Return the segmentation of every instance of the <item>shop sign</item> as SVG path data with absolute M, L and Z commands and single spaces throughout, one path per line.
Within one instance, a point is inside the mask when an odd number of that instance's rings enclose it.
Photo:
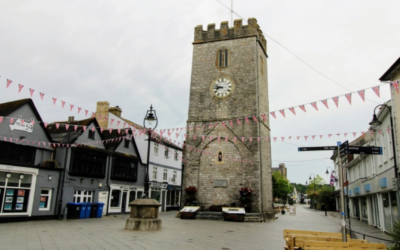
M 31 118 L 30 117 L 30 122 L 26 122 L 22 119 L 22 115 L 18 115 L 18 119 L 16 120 L 14 124 L 10 125 L 9 124 L 11 132 L 12 131 L 17 130 L 24 131 L 30 133 L 34 132 L 33 131 L 34 123 L 35 123 L 33 119 Z
M 150 187 L 157 188 L 166 189 L 168 185 L 169 184 L 158 183 L 152 182 L 150 185 Z
M 213 185 L 215 187 L 226 187 L 227 185 L 227 180 L 214 180 Z

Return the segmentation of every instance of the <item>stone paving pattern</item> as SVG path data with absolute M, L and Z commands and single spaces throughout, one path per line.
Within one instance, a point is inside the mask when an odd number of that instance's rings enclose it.
M 297 215 L 277 214 L 278 219 L 264 223 L 242 223 L 202 220 L 182 220 L 175 217 L 176 212 L 164 212 L 160 214 L 163 226 L 162 231 L 142 232 L 124 230 L 125 223 L 129 215 L 108 216 L 97 219 L 92 219 L 61 221 L 55 220 L 8 223 L 0 223 L 0 249 L 73 249 L 77 250 L 84 249 L 166 249 L 204 249 L 231 250 L 244 249 L 248 250 L 267 249 L 282 249 L 285 243 L 283 239 L 283 229 L 315 230 L 320 231 L 340 232 L 340 218 L 339 213 L 329 211 L 326 217 L 324 212 L 309 209 L 307 205 L 297 205 Z M 376 229 L 361 222 L 352 221 L 353 230 L 361 231 L 379 237 L 389 237 Z M 367 238 L 371 242 L 380 242 L 375 240 Z

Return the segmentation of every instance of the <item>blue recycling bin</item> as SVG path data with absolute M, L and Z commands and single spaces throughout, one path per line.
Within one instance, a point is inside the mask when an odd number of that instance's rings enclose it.
M 85 202 L 83 203 L 82 204 L 82 208 L 85 207 L 84 217 L 82 218 L 90 218 L 91 208 L 92 204 L 90 203 Z
M 101 218 L 102 217 L 103 207 L 104 207 L 104 203 L 96 203 L 97 207 L 97 218 Z
M 80 215 L 79 219 L 83 219 L 86 218 L 86 213 L 87 205 L 86 207 L 85 203 L 78 203 L 76 204 L 80 204 L 81 208 Z

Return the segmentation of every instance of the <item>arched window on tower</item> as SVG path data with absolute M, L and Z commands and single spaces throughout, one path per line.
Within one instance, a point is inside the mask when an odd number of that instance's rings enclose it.
M 221 150 L 218 154 L 218 162 L 222 162 L 222 153 Z
M 227 67 L 228 67 L 228 50 L 226 49 L 221 49 L 220 51 L 219 49 L 218 56 L 218 67 L 222 68 Z

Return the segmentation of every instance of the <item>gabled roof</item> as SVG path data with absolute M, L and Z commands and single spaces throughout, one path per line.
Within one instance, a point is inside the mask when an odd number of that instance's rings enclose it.
M 82 120 L 78 121 L 63 121 L 53 122 L 49 124 L 48 124 L 46 128 L 49 133 L 53 139 L 55 141 L 60 143 L 64 142 L 65 143 L 74 143 L 83 133 L 83 126 L 89 126 L 92 122 L 96 128 L 98 132 L 99 125 L 95 117 Z M 67 124 L 71 125 L 68 129 L 67 131 L 64 127 L 56 129 L 56 124 Z M 99 133 L 101 140 L 104 140 L 102 133 Z M 76 132 L 73 126 L 74 125 L 78 125 Z
M 392 72 L 393 74 L 395 70 L 400 70 L 400 56 L 391 67 L 378 79 L 381 81 L 390 81 L 391 79 Z
M 110 131 L 112 132 L 110 133 L 109 131 L 105 131 L 103 136 L 104 140 L 106 140 L 120 137 L 125 136 L 127 135 L 125 131 L 125 129 L 121 129 L 119 134 L 118 129 L 114 129 Z M 118 152 L 115 151 L 117 148 L 124 140 L 114 140 L 114 141 L 106 143 L 105 144 L 106 148 L 111 151 L 112 151 L 116 154 L 131 157 L 131 156 Z M 136 138 L 132 137 L 131 143 L 133 146 L 134 151 L 136 152 L 137 158 L 139 158 L 140 163 L 143 164 L 142 160 L 140 156 L 139 151 L 136 144 L 135 139 Z M 129 135 L 133 132 L 129 128 L 128 132 L 128 136 Z
M 29 105 L 37 119 L 38 119 L 36 124 L 39 124 L 42 128 L 46 136 L 50 142 L 52 142 L 52 138 L 44 126 L 43 121 L 36 107 L 33 102 L 31 98 L 25 98 L 27 99 L 23 99 L 5 103 L 1 103 L 0 106 L 0 116 L 6 116 L 25 105 Z

